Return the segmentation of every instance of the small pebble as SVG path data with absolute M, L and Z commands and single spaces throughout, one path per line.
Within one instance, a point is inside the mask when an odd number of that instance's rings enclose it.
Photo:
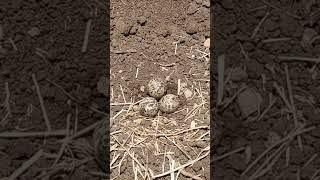
M 129 35 L 130 31 L 133 26 L 131 24 L 127 23 L 122 19 L 120 19 L 116 21 L 115 27 L 117 31 L 121 34 L 125 35 L 125 36 Z
M 141 86 L 140 89 L 141 92 L 145 92 L 145 86 Z
M 206 48 L 210 48 L 210 38 L 209 38 L 205 40 L 204 45 Z
M 146 22 L 147 18 L 144 16 L 140 16 L 137 21 L 140 25 L 144 25 Z
M 248 88 L 239 94 L 237 99 L 241 112 L 244 117 L 248 117 L 249 116 L 255 112 L 259 110 L 258 109 L 260 106 L 262 102 L 262 96 L 256 91 L 252 88 Z
M 191 34 L 191 35 L 197 33 L 198 27 L 196 22 L 192 20 L 188 21 L 188 22 L 186 26 L 186 33 Z
M 187 11 L 187 14 L 190 15 L 195 13 L 195 11 L 196 13 L 198 9 L 197 5 L 193 4 L 195 3 L 190 3 L 189 7 Z
M 202 0 L 196 0 L 194 1 L 198 4 L 202 4 Z
M 192 92 L 190 89 L 186 89 L 184 92 L 184 94 L 186 98 L 187 99 L 191 98 L 193 93 Z
M 28 32 L 28 34 L 32 37 L 38 36 L 40 33 L 40 29 L 36 27 L 31 28 Z
M 210 0 L 203 0 L 202 5 L 208 8 L 210 7 Z

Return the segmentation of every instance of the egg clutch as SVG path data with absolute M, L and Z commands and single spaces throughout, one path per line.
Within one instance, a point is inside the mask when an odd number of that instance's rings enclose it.
M 175 112 L 178 108 L 180 104 L 178 96 L 177 96 L 173 94 L 166 94 L 167 90 L 166 82 L 160 78 L 155 78 L 150 80 L 146 86 L 146 90 L 149 97 L 146 97 L 141 100 L 139 104 L 139 110 L 141 115 L 148 117 L 152 117 L 156 116 L 159 110 L 164 113 L 168 113 L 167 114 Z

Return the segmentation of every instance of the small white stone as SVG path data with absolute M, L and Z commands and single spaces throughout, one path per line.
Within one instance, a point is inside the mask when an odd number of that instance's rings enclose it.
M 144 92 L 145 90 L 145 86 L 141 86 L 140 89 L 141 92 Z
M 134 109 L 132 110 L 136 112 L 139 111 L 139 106 L 138 105 L 134 105 L 132 109 Z
M 191 98 L 193 93 L 192 92 L 190 89 L 186 89 L 184 92 L 184 94 L 187 99 Z
M 207 71 L 205 71 L 203 76 L 207 76 L 210 75 L 210 72 L 206 70 Z
M 205 40 L 204 45 L 206 48 L 210 48 L 210 38 L 209 38 Z

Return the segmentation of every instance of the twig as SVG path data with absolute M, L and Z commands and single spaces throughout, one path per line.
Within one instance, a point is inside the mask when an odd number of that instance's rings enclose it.
M 283 61 L 305 61 L 309 62 L 320 63 L 320 58 L 313 58 L 307 57 L 291 56 L 278 56 L 279 59 Z
M 187 177 L 197 180 L 203 180 L 203 179 L 188 172 L 182 168 L 182 169 L 179 170 L 181 174 L 182 174 Z M 173 161 L 173 159 L 171 155 L 166 155 L 167 158 L 171 161 Z M 177 173 L 176 180 L 178 180 L 178 175 Z M 173 166 L 171 170 L 174 168 Z M 179 162 L 176 163 L 179 164 Z M 173 172 L 174 174 L 174 171 Z
M 94 122 L 96 123 L 92 124 L 89 126 L 79 131 L 71 136 L 67 137 L 69 138 L 65 138 L 61 141 L 63 142 L 69 139 L 70 140 L 72 140 L 80 137 L 88 133 L 96 128 L 102 121 L 97 121 L 99 122 Z
M 181 87 L 181 81 L 182 80 L 178 79 L 178 86 L 177 95 L 179 96 L 180 95 Z
M 40 88 L 36 79 L 35 74 L 32 74 L 32 78 L 35 86 L 36 87 L 36 91 L 39 99 L 42 112 L 44 118 L 48 131 L 51 131 L 52 130 L 50 122 L 48 117 L 47 112 L 45 107 L 43 98 L 41 94 Z
M 228 107 L 237 97 L 241 92 L 247 89 L 247 87 L 241 87 L 234 95 L 223 103 L 223 106 L 220 110 L 222 111 Z
M 318 155 L 319 154 L 315 154 L 302 166 L 302 170 L 303 169 L 309 165 Z
M 218 161 L 227 157 L 231 155 L 245 150 L 247 148 L 245 147 L 241 147 L 237 149 L 230 152 L 224 154 L 218 157 L 213 158 L 211 161 L 211 162 Z
M 88 43 L 89 39 L 89 36 L 91 28 L 92 19 L 89 19 L 87 22 L 86 26 L 86 30 L 85 32 L 83 44 L 82 49 L 82 53 L 86 52 L 87 50 Z
M 280 96 L 284 102 L 287 107 L 290 112 L 292 108 L 291 105 L 285 96 L 285 95 L 276 82 L 275 81 L 273 85 L 277 92 Z
M 265 163 L 262 163 L 262 164 L 251 177 L 253 177 L 248 179 L 254 179 L 261 176 L 266 172 L 263 168 L 266 166 L 268 167 L 271 164 L 272 160 L 277 158 L 277 156 L 281 155 L 281 154 L 285 149 L 285 148 L 288 143 L 284 143 L 263 162 Z
M 146 172 L 148 172 L 146 168 L 131 154 L 129 150 L 122 145 L 116 138 L 114 138 L 115 140 L 126 152 L 141 168 L 144 168 L 142 169 Z
M 69 94 L 65 89 L 56 83 L 48 79 L 45 80 L 58 88 L 68 97 L 72 100 L 81 105 L 81 104 L 78 99 L 77 99 Z M 101 114 L 107 117 L 109 117 L 109 115 L 104 112 L 101 111 L 91 106 L 84 106 L 94 112 Z
M 218 57 L 218 92 L 217 105 L 220 105 L 223 99 L 224 91 L 224 70 L 225 56 L 224 54 Z
M 41 150 L 40 150 L 36 153 L 27 161 L 23 163 L 21 167 L 20 167 L 11 174 L 8 178 L 8 180 L 15 180 L 24 172 L 38 160 L 42 156 L 43 152 L 42 148 Z
M 9 40 L 12 46 L 15 51 L 18 51 L 18 49 L 16 45 L 12 39 L 13 38 L 9 38 Z
M 44 137 L 42 138 L 49 137 L 56 137 L 65 136 L 67 134 L 66 130 L 53 130 L 55 131 L 38 132 L 5 132 L 0 133 L 0 138 L 21 138 L 34 137 Z
M 271 43 L 283 41 L 288 41 L 292 39 L 293 38 L 269 38 L 271 39 L 267 39 L 260 41 L 263 43 Z
M 112 53 L 119 54 L 132 53 L 137 53 L 137 50 L 133 49 L 125 50 L 112 50 L 114 49 L 110 50 Z
M 270 146 L 251 163 L 241 175 L 242 176 L 244 176 L 257 162 L 271 150 L 275 147 L 284 142 L 295 137 L 296 136 L 310 131 L 316 128 L 313 126 L 308 128 L 303 129 L 299 128 L 294 131 L 293 132 L 288 134 L 287 136 L 280 140 L 276 142 L 272 145 Z
M 154 179 L 165 176 L 172 173 L 173 172 L 177 171 L 190 165 L 195 163 L 195 162 L 199 161 L 204 158 L 208 156 L 211 153 L 209 152 L 208 152 L 202 156 L 200 156 L 200 157 L 190 161 L 189 162 L 178 167 L 173 169 L 173 170 L 168 171 L 164 173 L 156 175 L 152 175 L 152 179 Z
M 127 103 L 124 93 L 121 83 L 120 86 L 119 84 L 120 88 L 124 102 Z
M 180 131 L 175 133 L 169 134 L 142 134 L 138 132 L 134 132 L 142 136 L 153 136 L 157 137 L 164 136 L 177 136 L 177 135 L 185 133 L 191 131 L 201 129 L 209 129 L 209 126 L 199 126 L 197 127 L 188 129 Z M 129 128 L 131 129 L 130 126 Z
M 71 114 L 70 112 L 67 116 L 67 121 L 66 119 L 67 123 L 66 132 L 67 132 L 65 140 L 61 146 L 60 150 L 57 157 L 54 162 L 52 166 L 55 166 L 58 162 L 62 156 L 64 151 L 64 150 L 69 142 L 68 140 L 69 140 L 68 136 L 69 138 L 70 124 Z
M 270 12 L 268 9 L 265 15 L 260 21 L 259 23 L 254 30 L 251 36 L 252 40 L 254 38 L 261 27 L 270 14 Z
M 78 121 L 79 113 L 79 109 L 78 105 L 76 105 L 75 110 L 75 117 L 74 128 L 74 132 L 75 134 L 78 130 Z
M 0 106 L 4 106 L 4 107 L 6 110 L 6 115 L 1 119 L 0 124 L 0 125 L 4 126 L 6 125 L 8 121 L 7 121 L 8 119 L 11 115 L 10 101 L 10 97 L 11 95 L 8 82 L 5 83 L 5 88 L 6 96 L 5 100 L 3 104 L 0 104 Z
M 181 147 L 176 144 L 178 143 L 176 143 L 167 136 L 165 135 L 164 137 L 176 146 L 190 161 L 191 159 L 191 158 Z M 161 133 L 162 133 L 159 129 L 158 131 Z
M 301 17 L 291 13 L 287 11 L 285 11 L 280 8 L 273 5 L 269 3 L 264 0 L 260 0 L 262 3 L 270 7 L 279 11 L 283 11 L 288 15 L 294 18 L 301 20 L 302 18 Z
M 256 121 L 260 121 L 268 112 L 273 106 L 277 101 L 277 98 L 273 98 L 271 93 L 270 97 L 270 101 L 268 106 L 261 114 L 261 115 L 256 118 L 245 121 L 245 123 Z
M 288 67 L 289 66 L 285 65 L 285 69 L 287 84 L 288 91 L 289 95 L 289 99 L 291 104 L 291 113 L 292 111 L 295 127 L 299 126 L 298 125 L 297 113 L 296 110 L 293 96 L 291 83 L 290 78 Z M 301 136 L 297 136 L 298 140 L 298 144 L 301 150 L 303 151 L 303 147 L 302 143 Z

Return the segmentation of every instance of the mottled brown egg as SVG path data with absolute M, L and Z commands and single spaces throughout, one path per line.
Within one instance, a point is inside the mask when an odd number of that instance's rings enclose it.
M 147 85 L 146 88 L 147 93 L 152 97 L 153 97 L 158 100 L 165 95 L 165 94 L 167 90 L 166 82 L 163 79 L 159 78 L 154 78 L 150 80 Z
M 107 120 L 104 119 L 95 129 L 93 134 L 94 148 L 94 153 L 96 161 L 101 169 L 106 172 L 108 167 L 107 162 L 109 157 L 107 152 L 106 151 L 108 145 L 109 139 L 109 131 L 108 131 L 106 126 Z
M 178 96 L 172 94 L 168 94 L 164 96 L 160 99 L 159 103 L 159 107 L 160 111 L 164 112 L 165 113 L 171 113 L 175 112 L 178 108 L 180 104 L 180 102 Z
M 146 97 L 144 98 L 143 98 L 139 104 L 139 110 L 141 115 L 148 117 L 152 117 L 156 116 L 157 112 L 158 114 L 158 110 L 159 108 L 158 103 L 156 99 L 152 97 Z

